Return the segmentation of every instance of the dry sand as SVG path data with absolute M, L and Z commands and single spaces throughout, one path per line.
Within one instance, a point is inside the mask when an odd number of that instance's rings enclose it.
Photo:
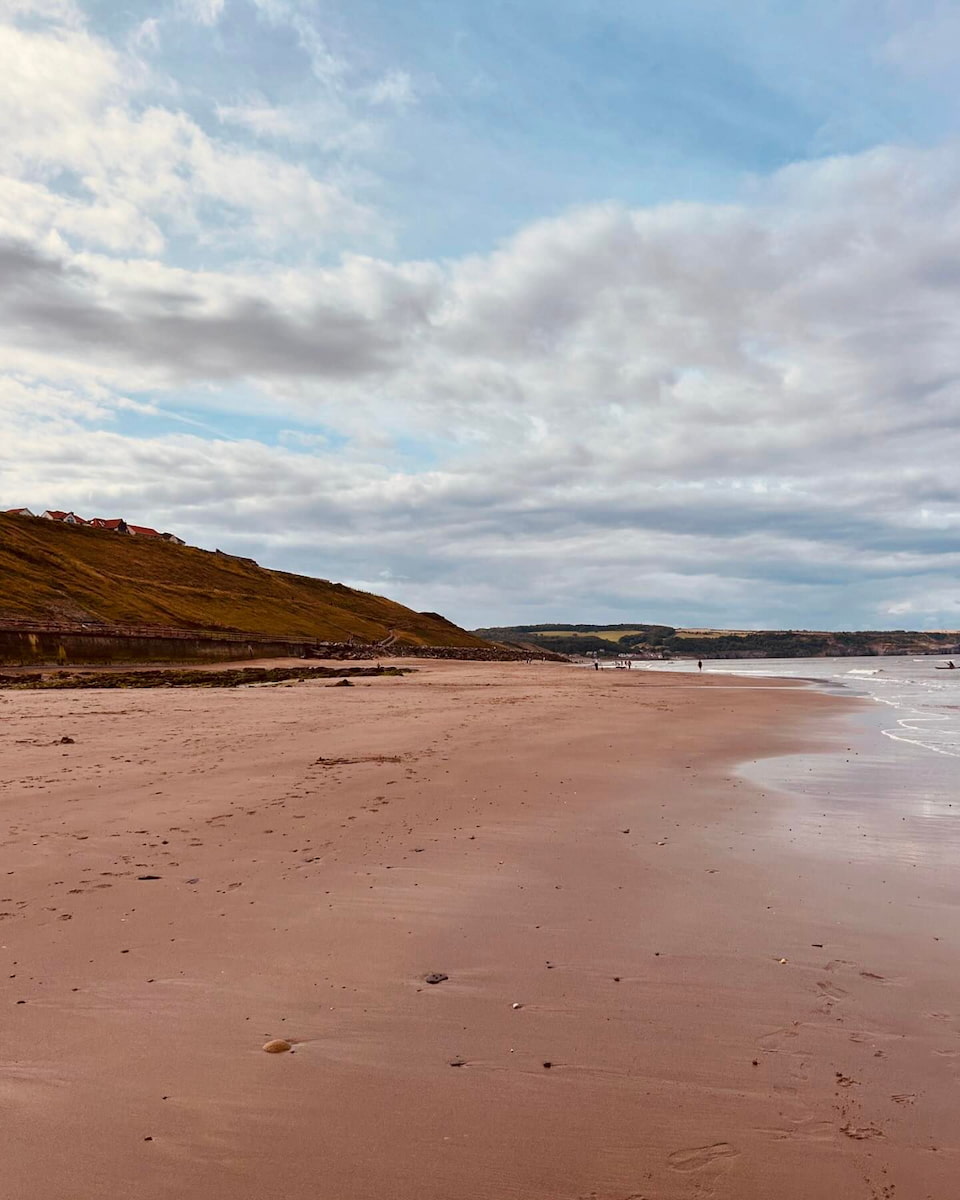
M 419 673 L 337 689 L 317 683 L 229 691 L 5 693 L 0 698 L 0 1195 L 21 1200 L 255 1200 L 670 1200 L 712 1196 L 722 1200 L 949 1200 L 960 1193 L 956 1106 L 960 1065 L 960 981 L 955 880 L 918 870 L 893 813 L 862 796 L 862 822 L 887 822 L 867 861 L 857 856 L 853 832 L 795 837 L 796 802 L 742 781 L 735 763 L 845 736 L 846 703 L 799 688 L 725 679 L 519 664 L 415 663 Z M 263 1053 L 271 1039 L 288 1039 L 292 1053 Z

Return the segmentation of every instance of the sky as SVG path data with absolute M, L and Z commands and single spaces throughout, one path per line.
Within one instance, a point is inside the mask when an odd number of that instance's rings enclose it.
M 473 626 L 536 622 L 636 621 L 739 628 L 958 628 L 960 616 L 960 3 L 944 0 L 549 0 L 0 0 L 0 507 L 60 508 L 158 526 L 194 544 L 253 556 L 264 565 L 342 581 Z

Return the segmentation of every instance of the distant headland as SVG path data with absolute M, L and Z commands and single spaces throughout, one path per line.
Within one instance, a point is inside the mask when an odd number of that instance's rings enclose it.
M 848 631 L 683 629 L 664 625 L 635 623 L 613 624 L 547 624 L 481 628 L 473 631 L 476 636 L 496 642 L 563 654 L 605 658 L 629 657 L 639 659 L 705 658 L 714 659 L 839 657 L 895 655 L 960 654 L 960 631 Z

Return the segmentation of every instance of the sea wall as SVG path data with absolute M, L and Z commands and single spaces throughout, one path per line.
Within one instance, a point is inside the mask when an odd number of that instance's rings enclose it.
M 252 641 L 239 637 L 235 639 L 194 636 L 172 637 L 143 635 L 121 636 L 106 634 L 90 634 L 12 631 L 0 630 L 0 666 L 94 665 L 175 662 L 214 662 L 304 656 L 306 644 L 281 641 Z
M 293 657 L 335 660 L 367 660 L 400 657 L 418 657 L 497 661 L 511 661 L 534 658 L 556 658 L 552 654 L 500 647 L 448 647 L 410 646 L 394 640 L 389 646 L 372 644 L 323 642 L 315 639 L 279 639 L 260 634 L 222 631 L 195 631 L 142 627 L 84 627 L 80 625 L 47 623 L 28 627 L 12 622 L 0 623 L 0 666 L 68 666 L 153 663 L 220 662 Z

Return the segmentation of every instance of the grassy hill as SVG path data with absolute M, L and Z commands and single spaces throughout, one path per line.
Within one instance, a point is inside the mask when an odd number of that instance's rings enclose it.
M 331 582 L 262 568 L 230 555 L 32 518 L 0 514 L 0 620 L 83 622 L 110 625 L 160 626 L 202 630 L 236 630 L 287 637 L 305 636 L 324 640 L 378 642 L 393 634 L 403 644 L 454 647 L 484 647 L 488 643 L 432 613 L 418 613 L 385 598 Z
M 679 629 L 661 625 L 626 624 L 614 625 L 533 625 L 475 630 L 477 635 L 504 643 L 521 643 L 564 654 L 590 654 L 602 657 L 628 653 L 640 658 L 771 658 L 948 653 L 956 653 L 960 642 L 960 633 L 953 631 L 859 631 L 837 632 L 813 631 L 766 631 Z

